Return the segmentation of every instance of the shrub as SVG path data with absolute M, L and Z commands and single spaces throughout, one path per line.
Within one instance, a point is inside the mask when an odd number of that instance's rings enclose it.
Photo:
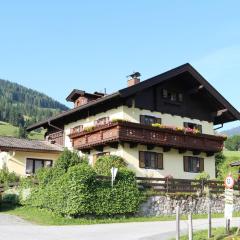
M 115 167 L 119 169 L 126 167 L 127 165 L 122 157 L 114 155 L 106 155 L 98 158 L 94 167 L 96 172 L 100 175 L 109 176 L 111 175 L 111 171 L 110 171 L 112 167 Z
M 135 178 L 134 173 L 127 169 L 120 168 L 112 189 L 110 179 L 104 180 L 97 178 L 97 174 L 91 166 L 84 164 L 80 164 L 69 168 L 67 172 L 64 173 L 56 178 L 49 178 L 49 176 L 41 178 L 44 183 L 47 178 L 52 180 L 48 180 L 46 185 L 41 184 L 37 187 L 32 188 L 30 198 L 25 201 L 25 204 L 28 204 L 32 206 L 50 209 L 56 213 L 67 216 L 71 216 L 75 217 L 79 216 L 88 215 L 96 216 L 123 215 L 134 213 L 138 208 L 140 201 L 140 195 Z
M 1 169 L 0 172 L 0 183 L 4 183 L 4 184 L 16 182 L 19 180 L 19 176 L 18 176 L 13 172 L 9 172 L 7 168 L 3 168 L 5 169 Z
M 195 180 L 209 180 L 210 179 L 210 175 L 206 172 L 202 172 L 198 174 L 195 178 Z
M 87 161 L 86 157 L 80 157 L 77 151 L 71 151 L 67 149 L 64 149 L 63 153 L 60 155 L 55 164 L 55 167 L 58 168 L 62 169 L 66 172 L 70 166 L 71 167 L 82 163 L 87 163 Z

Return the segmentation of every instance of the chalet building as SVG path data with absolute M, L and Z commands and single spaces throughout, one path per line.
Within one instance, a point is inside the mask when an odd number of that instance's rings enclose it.
M 90 164 L 94 164 L 99 156 L 113 154 L 123 157 L 128 164 L 129 168 L 135 171 L 138 176 L 151 177 L 164 177 L 170 175 L 175 178 L 193 178 L 200 172 L 204 171 L 210 174 L 211 178 L 215 178 L 215 154 L 223 149 L 223 144 L 226 137 L 216 134 L 214 129 L 222 124 L 240 119 L 240 113 L 189 64 L 188 63 L 141 82 L 140 73 L 135 73 L 130 76 L 127 87 L 111 94 L 91 93 L 75 89 L 67 96 L 67 101 L 73 102 L 74 108 L 59 115 L 38 123 L 29 127 L 29 131 L 42 127 L 47 129 L 46 140 L 64 147 L 77 150 L 82 154 L 88 154 Z

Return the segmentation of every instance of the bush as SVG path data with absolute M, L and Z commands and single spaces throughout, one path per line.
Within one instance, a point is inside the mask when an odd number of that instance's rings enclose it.
M 210 179 L 210 175 L 206 172 L 202 172 L 198 174 L 195 178 L 195 180 L 209 180 Z
M 110 171 L 112 167 L 115 167 L 119 169 L 124 168 L 127 166 L 127 165 L 122 157 L 114 155 L 106 155 L 98 158 L 94 167 L 96 172 L 100 175 L 109 176 L 111 175 L 111 171 Z
M 19 181 L 19 176 L 18 176 L 13 172 L 9 172 L 7 168 L 3 168 L 5 169 L 1 169 L 0 172 L 0 183 L 3 184 L 13 183 Z
M 37 187 L 32 188 L 30 198 L 25 201 L 25 204 L 28 204 L 32 206 L 50 209 L 56 213 L 68 216 L 72 216 L 74 217 L 88 215 L 96 216 L 123 215 L 134 213 L 138 208 L 140 201 L 140 196 L 135 178 L 134 173 L 127 169 L 120 168 L 112 189 L 110 179 L 104 180 L 97 178 L 97 174 L 92 167 L 83 163 L 69 168 L 66 172 L 54 178 L 50 175 L 55 171 L 39 172 L 39 175 L 42 183 Z
M 68 168 L 82 163 L 86 163 L 87 165 L 87 161 L 86 157 L 80 157 L 77 151 L 71 151 L 65 148 L 63 152 L 59 157 L 56 162 L 55 167 L 58 168 L 63 169 L 65 172 L 69 169 Z

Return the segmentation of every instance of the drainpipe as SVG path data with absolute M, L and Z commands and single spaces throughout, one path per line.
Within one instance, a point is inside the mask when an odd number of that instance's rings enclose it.
M 221 126 L 214 129 L 214 131 L 215 131 L 222 128 L 223 126 L 223 124 L 221 124 Z

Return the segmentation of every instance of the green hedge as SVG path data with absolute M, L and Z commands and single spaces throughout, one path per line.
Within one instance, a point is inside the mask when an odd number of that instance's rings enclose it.
M 95 171 L 100 175 L 109 176 L 111 175 L 111 171 L 110 171 L 112 167 L 119 168 L 117 169 L 126 168 L 127 165 L 122 157 L 115 155 L 106 155 L 98 158 L 94 167 Z
M 110 179 L 105 180 L 99 179 L 95 170 L 84 162 L 81 162 L 67 169 L 61 168 L 60 169 L 58 164 L 50 170 L 48 169 L 44 169 L 38 172 L 37 176 L 40 182 L 38 186 L 32 188 L 30 197 L 22 203 L 24 204 L 49 209 L 59 214 L 76 217 L 89 215 L 94 216 L 126 215 L 135 213 L 139 207 L 140 201 L 140 196 L 134 174 L 131 170 L 121 168 L 118 173 L 112 189 Z M 63 169 L 67 170 L 63 173 Z

